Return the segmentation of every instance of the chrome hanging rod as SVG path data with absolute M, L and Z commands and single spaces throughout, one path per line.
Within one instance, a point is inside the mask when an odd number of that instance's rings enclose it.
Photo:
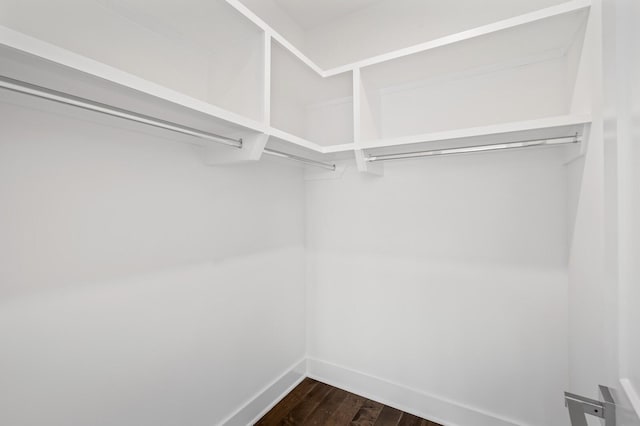
M 199 130 L 168 121 L 163 120 L 86 99 L 21 81 L 9 78 L 4 76 L 0 76 L 0 88 L 6 89 L 12 91 L 87 110 L 144 124 L 178 133 L 196 137 L 238 148 L 242 148 L 242 139 L 234 139 Z
M 337 169 L 335 164 L 318 161 L 305 158 L 275 150 L 267 148 L 265 148 L 263 152 L 266 154 L 282 158 L 286 158 L 310 165 L 323 168 L 329 170 L 334 171 Z
M 507 143 L 484 145 L 480 145 L 464 147 L 412 152 L 406 153 L 390 154 L 372 155 L 366 158 L 366 161 L 372 162 L 418 158 L 425 157 L 462 154 L 503 150 L 528 148 L 535 147 L 573 144 L 581 141 L 577 133 L 572 136 L 527 140 Z
M 168 121 L 155 118 L 72 95 L 17 80 L 0 75 L 0 88 L 75 107 L 144 124 L 163 129 L 220 143 L 237 148 L 242 148 L 242 139 L 234 139 L 199 130 Z M 264 153 L 297 161 L 307 164 L 335 171 L 337 167 L 333 164 L 317 161 L 270 149 L 265 149 Z

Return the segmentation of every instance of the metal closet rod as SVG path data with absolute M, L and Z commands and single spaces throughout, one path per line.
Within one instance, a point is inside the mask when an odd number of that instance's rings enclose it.
M 267 148 L 265 148 L 263 152 L 266 154 L 273 156 L 290 159 L 307 164 L 327 169 L 327 170 L 336 171 L 336 164 L 329 163 L 313 160 L 298 156 Z
M 242 139 L 235 139 L 181 125 L 176 123 L 160 119 L 75 96 L 0 75 L 0 87 L 15 92 L 99 113 L 163 129 L 220 143 L 237 148 L 243 148 Z M 307 164 L 335 171 L 336 165 L 309 159 L 266 148 L 264 153 L 301 162 Z
M 578 143 L 581 139 L 576 135 L 541 139 L 536 139 L 513 142 L 496 144 L 469 146 L 465 147 L 433 150 L 420 151 L 404 153 L 392 154 L 371 155 L 365 159 L 370 162 L 396 160 L 449 155 L 495 151 L 501 150 L 518 149 L 545 146 L 561 145 Z
M 0 75 L 0 87 L 12 91 L 87 110 L 140 123 L 159 128 L 208 140 L 238 148 L 242 148 L 242 139 L 234 139 L 208 132 L 202 131 L 175 123 L 104 104 L 61 92 L 6 77 Z

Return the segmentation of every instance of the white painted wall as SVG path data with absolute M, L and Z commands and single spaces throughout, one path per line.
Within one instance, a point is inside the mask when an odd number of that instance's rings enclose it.
M 610 209 L 615 216 L 616 229 L 614 266 L 618 283 L 609 292 L 615 310 L 607 318 L 607 324 L 616 338 L 613 352 L 616 357 L 615 370 L 610 372 L 610 380 L 620 388 L 627 410 L 621 410 L 622 426 L 640 426 L 640 336 L 637 331 L 640 324 L 639 304 L 640 298 L 640 266 L 637 260 L 640 255 L 640 227 L 637 219 L 640 212 L 640 177 L 637 166 L 640 156 L 639 144 L 640 140 L 640 55 L 634 42 L 640 34 L 637 22 L 640 17 L 640 5 L 633 1 L 621 0 L 606 0 L 603 5 L 604 70 L 605 136 L 609 151 L 610 162 L 614 165 L 617 179 L 612 180 L 609 187 L 615 195 L 616 209 Z
M 319 65 L 324 68 L 334 67 L 448 35 L 561 3 L 563 0 L 494 0 L 479 2 L 472 0 L 449 2 L 441 2 L 418 0 L 387 0 L 374 2 L 371 6 L 341 16 L 309 29 L 305 33 L 305 47 L 303 51 Z
M 304 202 L 301 170 L 284 164 L 262 163 L 246 167 L 218 168 L 204 166 L 195 147 L 173 141 L 168 133 L 84 115 L 82 120 L 59 113 L 46 112 L 4 92 L 0 110 L 0 424 L 16 426 L 47 425 L 139 426 L 214 425 L 223 420 L 304 356 Z
M 484 72 L 471 76 L 467 75 L 456 78 L 438 78 L 397 87 L 391 87 L 380 90 L 380 126 L 382 137 L 393 137 L 524 120 L 567 114 L 567 82 L 565 69 L 566 63 L 563 57 L 523 66 L 518 66 Z
M 569 355 L 570 391 L 588 397 L 599 398 L 598 384 L 616 386 L 610 379 L 610 373 L 616 369 L 616 357 L 615 353 L 616 337 L 607 320 L 617 310 L 612 304 L 616 286 L 615 275 L 612 266 L 615 244 L 612 240 L 615 236 L 615 202 L 615 164 L 610 162 L 611 153 L 603 124 L 602 71 L 602 2 L 593 1 L 586 31 L 581 62 L 576 80 L 576 92 L 573 98 L 572 109 L 583 110 L 585 106 L 591 110 L 593 119 L 589 134 L 586 155 L 569 165 L 570 173 L 576 177 L 570 191 L 577 202 L 568 266 L 569 274 Z M 599 421 L 592 419 L 594 426 Z
M 329 145 L 353 142 L 353 97 L 346 97 L 341 99 L 309 105 L 305 109 L 306 114 L 305 119 L 305 138 L 323 145 Z
M 353 142 L 352 91 L 352 81 L 351 74 L 347 73 L 327 78 L 323 78 L 276 42 L 272 43 L 271 96 L 271 126 L 323 145 Z
M 570 391 L 598 398 L 597 385 L 602 384 L 613 387 L 618 405 L 618 425 L 635 426 L 640 424 L 640 417 L 632 412 L 629 402 L 636 398 L 636 411 L 640 414 L 640 401 L 638 397 L 640 346 L 637 330 L 639 323 L 637 314 L 638 286 L 638 243 L 640 235 L 636 222 L 640 210 L 637 169 L 637 138 L 634 131 L 637 99 L 638 56 L 632 41 L 637 30 L 635 23 L 640 11 L 634 2 L 607 0 L 593 2 L 581 66 L 577 81 L 591 96 L 574 96 L 572 109 L 584 108 L 586 103 L 590 102 L 594 118 L 586 157 L 571 164 L 571 174 L 579 177 L 574 198 L 578 200 L 569 267 Z M 590 419 L 593 426 L 600 423 L 595 419 Z
M 640 14 L 640 6 L 637 2 L 621 0 L 615 2 L 617 22 L 616 33 L 616 74 L 606 76 L 608 82 L 615 91 L 617 107 L 618 164 L 620 170 L 619 189 L 619 218 L 620 231 L 619 235 L 620 271 L 620 369 L 619 376 L 627 380 L 629 385 L 627 390 L 632 398 L 635 394 L 636 411 L 640 417 L 640 336 L 637 332 L 640 328 L 640 264 L 637 260 L 640 256 L 640 225 L 637 220 L 640 215 L 640 173 L 637 168 L 640 158 L 640 54 L 634 41 L 640 36 L 640 29 L 637 24 Z
M 487 421 L 482 424 L 567 425 L 561 394 L 568 384 L 567 347 L 567 170 L 562 165 L 565 157 L 556 150 L 543 150 L 385 163 L 385 178 L 364 177 L 350 167 L 341 179 L 307 182 L 307 217 L 309 333 L 308 353 L 324 365 L 334 364 L 391 382 L 412 393 L 427 394 L 454 407 L 467 406 Z M 376 390 L 347 380 L 343 383 L 376 396 Z M 408 405 L 410 409 L 429 415 L 430 406 Z

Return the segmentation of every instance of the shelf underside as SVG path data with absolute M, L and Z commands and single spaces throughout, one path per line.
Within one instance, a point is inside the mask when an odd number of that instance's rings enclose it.
M 463 147 L 479 145 L 486 145 L 534 140 L 578 135 L 580 137 L 584 135 L 592 119 L 588 116 L 564 116 L 560 117 L 552 117 L 545 119 L 463 129 L 452 131 L 418 135 L 400 139 L 364 142 L 358 146 L 371 154 L 379 155 Z

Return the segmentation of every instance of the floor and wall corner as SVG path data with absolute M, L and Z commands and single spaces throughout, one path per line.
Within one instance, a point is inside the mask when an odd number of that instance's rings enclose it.
M 0 0 L 0 426 L 239 426 L 254 424 L 297 386 L 326 385 L 377 403 L 398 424 L 402 411 L 444 426 L 570 426 L 563 391 L 599 399 L 598 384 L 612 387 L 620 404 L 619 426 L 640 426 L 639 309 L 640 186 L 637 173 L 640 54 L 632 42 L 639 33 L 640 6 L 632 0 L 533 0 L 529 2 L 418 1 L 298 2 L 290 0 L 201 0 L 149 2 L 142 0 Z M 34 88 L 141 115 L 138 122 L 26 93 Z M 208 132 L 243 142 L 240 149 L 197 138 Z M 370 157 L 408 154 L 419 158 L 378 162 Z M 463 155 L 444 155 L 448 149 L 487 150 Z M 567 144 L 549 144 L 560 137 L 572 139 Z

